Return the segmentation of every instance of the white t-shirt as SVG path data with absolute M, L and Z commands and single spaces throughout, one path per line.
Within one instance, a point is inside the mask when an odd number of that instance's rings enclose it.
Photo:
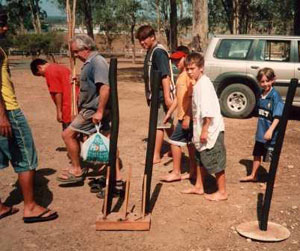
M 200 151 L 213 148 L 220 132 L 224 130 L 224 123 L 222 115 L 221 116 L 219 101 L 212 83 L 206 75 L 202 75 L 193 88 L 192 104 L 193 116 L 193 141 L 197 150 Z M 200 137 L 202 129 L 203 123 L 203 118 L 208 117 L 212 118 L 211 122 L 208 129 L 208 138 L 205 144 L 200 144 Z

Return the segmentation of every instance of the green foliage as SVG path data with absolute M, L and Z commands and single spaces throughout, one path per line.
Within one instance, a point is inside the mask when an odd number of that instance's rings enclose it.
M 50 33 L 36 34 L 27 34 L 19 35 L 15 36 L 12 42 L 13 46 L 13 47 L 17 48 L 22 51 L 24 51 L 28 54 L 36 55 L 39 54 L 43 54 L 48 55 L 52 53 L 56 53 L 61 51 L 60 50 L 65 46 L 63 34 L 53 33 L 55 32 L 48 32 Z

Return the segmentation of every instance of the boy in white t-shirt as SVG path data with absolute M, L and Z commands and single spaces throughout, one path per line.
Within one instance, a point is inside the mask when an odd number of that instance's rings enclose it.
M 226 200 L 228 197 L 226 190 L 225 174 L 226 158 L 226 152 L 224 144 L 224 124 L 220 109 L 218 98 L 213 85 L 209 78 L 204 73 L 204 57 L 198 53 L 192 53 L 187 56 L 185 63 L 186 70 L 189 76 L 197 81 L 193 88 L 192 104 L 193 118 L 193 140 L 196 150 L 197 172 L 197 179 L 194 187 L 185 191 L 185 193 L 200 194 L 204 194 L 203 179 L 205 171 L 210 174 L 215 174 L 218 190 L 217 192 L 210 194 L 205 194 L 206 199 L 214 201 Z

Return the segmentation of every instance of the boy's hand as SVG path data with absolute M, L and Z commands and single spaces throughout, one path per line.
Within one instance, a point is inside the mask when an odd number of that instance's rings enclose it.
M 186 130 L 190 129 L 189 128 L 190 122 L 190 118 L 186 116 L 185 116 L 182 123 L 182 128 Z
M 12 136 L 12 132 L 10 123 L 6 115 L 4 114 L 0 116 L 0 135 L 1 135 L 5 137 L 10 137 Z
M 99 111 L 98 111 L 92 116 L 92 120 L 94 124 L 99 124 L 103 117 L 103 113 Z
M 62 112 L 61 111 L 57 111 L 57 120 L 60 124 L 61 123 L 63 122 L 62 117 Z
M 202 131 L 200 137 L 200 142 L 201 144 L 205 144 L 207 141 L 208 136 L 208 132 L 206 131 Z
M 170 117 L 170 115 L 171 114 L 167 113 L 164 118 L 163 121 L 163 122 L 165 125 L 168 121 Z
M 264 136 L 264 139 L 268 141 L 272 139 L 272 137 L 273 131 L 270 127 L 266 132 Z

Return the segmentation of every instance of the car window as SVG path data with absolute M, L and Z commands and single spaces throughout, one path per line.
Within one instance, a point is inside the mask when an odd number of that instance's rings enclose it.
M 257 49 L 255 52 L 254 56 L 254 60 L 261 61 L 268 61 L 285 62 L 289 62 L 290 60 L 290 41 L 276 41 L 260 40 L 258 44 Z
M 247 57 L 249 50 L 251 46 L 252 40 L 240 39 L 223 39 L 220 44 L 218 48 L 216 53 L 216 57 L 222 59 L 244 59 Z

